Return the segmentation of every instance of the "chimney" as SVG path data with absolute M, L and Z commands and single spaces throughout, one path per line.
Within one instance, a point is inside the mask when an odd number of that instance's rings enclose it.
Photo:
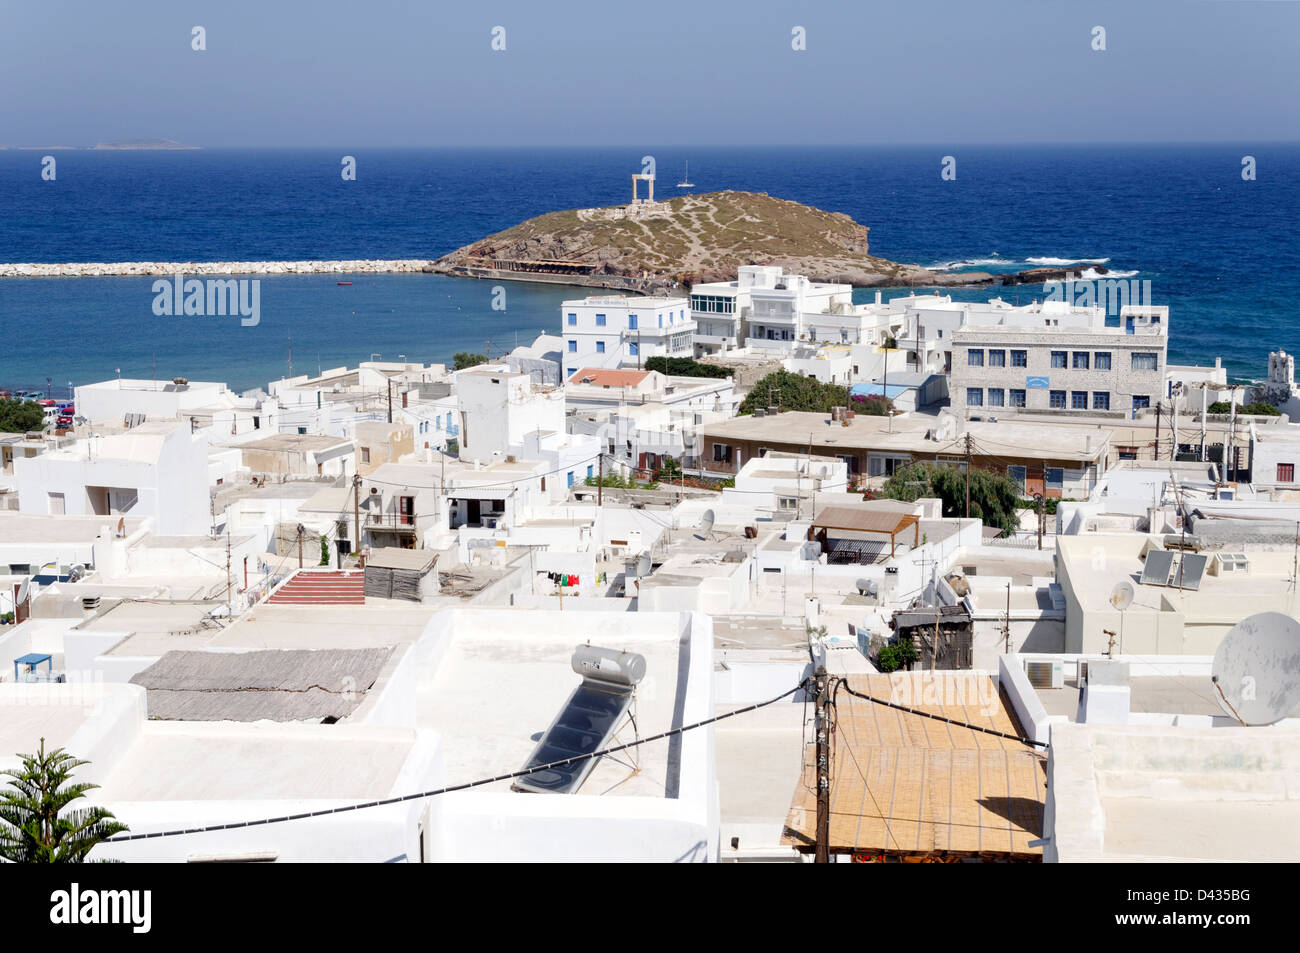
M 1103 659 L 1088 659 L 1087 664 L 1087 674 L 1082 683 L 1076 718 L 1079 723 L 1127 724 L 1131 708 L 1131 693 L 1129 663 Z

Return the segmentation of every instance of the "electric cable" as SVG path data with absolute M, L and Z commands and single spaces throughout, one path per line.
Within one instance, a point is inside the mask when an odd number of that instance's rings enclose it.
M 794 687 L 773 698 L 641 739 L 589 753 L 505 774 L 426 791 L 365 802 L 269 818 L 233 822 L 193 828 L 117 835 L 107 839 L 103 843 L 117 843 L 253 827 L 393 805 L 453 793 L 594 759 L 665 739 L 730 718 L 766 707 L 781 701 L 805 688 L 812 679 L 806 678 Z

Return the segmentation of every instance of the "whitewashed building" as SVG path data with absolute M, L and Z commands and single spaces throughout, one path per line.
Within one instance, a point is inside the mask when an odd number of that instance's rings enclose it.
M 14 476 L 21 512 L 33 514 L 99 515 L 114 523 L 123 516 L 152 518 L 156 533 L 167 535 L 206 535 L 210 528 L 207 434 L 193 431 L 188 423 L 146 422 L 121 434 L 89 437 L 67 448 L 52 450 L 35 457 L 14 459 Z
M 564 345 L 561 354 L 564 379 L 568 379 L 581 368 L 641 368 L 649 357 L 692 357 L 696 324 L 690 312 L 688 299 L 681 297 L 633 297 L 608 294 L 563 302 L 561 329 Z

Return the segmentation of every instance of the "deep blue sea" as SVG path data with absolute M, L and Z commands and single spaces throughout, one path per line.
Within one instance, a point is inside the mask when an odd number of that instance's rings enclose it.
M 656 151 L 658 197 L 675 195 L 687 159 L 696 191 L 757 190 L 849 215 L 870 228 L 872 253 L 899 261 L 1009 272 L 1052 260 L 1105 260 L 1108 268 L 1151 282 L 1154 303 L 1171 305 L 1171 362 L 1208 363 L 1221 356 L 1234 377 L 1261 378 L 1270 349 L 1300 351 L 1293 278 L 1300 253 L 1300 144 L 1215 146 L 745 148 Z M 643 150 L 492 150 L 56 152 L 57 179 L 41 180 L 41 151 L 0 151 L 0 262 L 432 258 L 544 211 L 627 202 Z M 246 329 L 237 318 L 155 317 L 151 278 L 0 279 L 0 385 L 55 388 L 113 376 L 215 379 L 243 390 L 289 374 L 308 372 L 370 358 L 447 361 L 455 351 L 510 348 L 558 325 L 559 301 L 587 293 L 550 285 L 508 284 L 505 312 L 491 310 L 490 283 L 433 276 L 355 276 L 350 288 L 325 275 L 261 279 L 261 324 Z M 1043 294 L 1040 286 L 951 292 L 969 299 L 1002 296 L 1023 302 Z M 342 181 L 339 161 L 346 152 L 357 157 L 357 180 Z M 954 182 L 939 177 L 945 153 L 958 160 Z M 1257 180 L 1241 178 L 1244 155 L 1256 157 Z

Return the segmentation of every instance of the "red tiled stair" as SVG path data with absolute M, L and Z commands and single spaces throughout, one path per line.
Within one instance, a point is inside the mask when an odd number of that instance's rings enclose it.
M 298 571 L 276 590 L 266 601 L 271 604 L 316 605 L 365 605 L 364 571 Z

